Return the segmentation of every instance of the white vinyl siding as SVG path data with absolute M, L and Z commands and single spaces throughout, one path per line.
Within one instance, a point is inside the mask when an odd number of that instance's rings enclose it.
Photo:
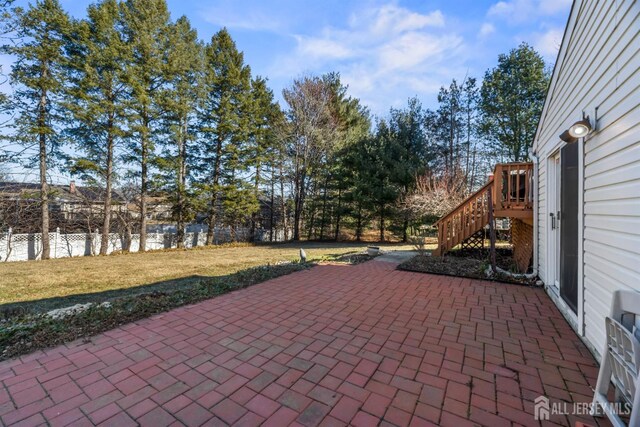
M 604 341 L 604 318 L 609 310 L 612 292 L 617 289 L 632 289 L 640 292 L 640 3 L 629 0 L 614 1 L 576 1 L 574 5 L 535 142 L 534 148 L 539 159 L 538 238 L 538 272 L 543 281 L 548 281 L 547 238 L 548 216 L 546 179 L 549 156 L 564 144 L 557 137 L 574 122 L 581 119 L 583 110 L 593 121 L 597 106 L 598 130 L 584 142 L 583 268 L 584 277 L 577 282 L 583 287 L 584 336 L 592 348 L 600 352 Z

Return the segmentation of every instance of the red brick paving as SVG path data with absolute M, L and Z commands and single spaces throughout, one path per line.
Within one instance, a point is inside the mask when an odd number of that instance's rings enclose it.
M 92 338 L 90 343 L 78 342 L 0 363 L 0 425 L 137 425 L 157 427 L 165 425 L 322 426 L 339 425 L 457 426 L 472 425 L 508 426 L 540 424 L 533 417 L 533 400 L 542 393 L 554 400 L 589 402 L 598 370 L 594 360 L 542 289 L 396 271 L 393 263 L 375 261 L 355 266 L 323 265 L 115 329 Z M 548 425 L 571 425 L 576 419 L 556 415 Z

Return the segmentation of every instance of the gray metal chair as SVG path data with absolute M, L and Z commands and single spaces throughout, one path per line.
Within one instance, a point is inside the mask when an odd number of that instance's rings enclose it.
M 613 297 L 610 314 L 605 320 L 607 340 L 604 348 L 593 403 L 593 409 L 601 409 L 603 414 L 607 416 L 615 427 L 621 427 L 626 426 L 615 409 L 620 408 L 608 400 L 607 395 L 610 382 L 614 384 L 616 401 L 630 403 L 632 409 L 629 420 L 629 427 L 640 427 L 640 342 L 638 338 L 640 334 L 636 327 L 640 314 L 640 292 L 618 290 L 613 293 Z

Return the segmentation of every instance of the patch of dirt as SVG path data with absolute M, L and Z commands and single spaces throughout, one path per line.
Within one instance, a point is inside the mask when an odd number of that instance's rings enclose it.
M 499 273 L 491 277 L 486 276 L 486 270 L 490 267 L 489 255 L 489 251 L 485 249 L 460 249 L 451 251 L 442 257 L 435 257 L 428 255 L 419 255 L 399 265 L 398 269 L 410 271 L 486 280 L 498 281 L 502 282 L 527 285 L 533 285 L 536 279 L 529 279 L 522 277 L 513 277 Z M 514 271 L 514 264 L 512 256 L 512 250 L 507 248 L 496 248 L 496 263 L 498 267 L 508 271 Z
M 349 264 L 354 265 L 366 262 L 371 260 L 375 258 L 375 256 L 371 256 L 366 253 L 354 253 L 350 254 L 346 254 L 339 256 L 330 259 L 331 262 L 345 263 Z

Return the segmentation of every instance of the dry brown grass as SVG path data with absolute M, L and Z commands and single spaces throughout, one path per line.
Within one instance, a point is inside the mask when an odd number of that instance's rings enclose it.
M 0 305 L 11 303 L 31 301 L 139 287 L 168 281 L 175 284 L 193 279 L 231 274 L 250 267 L 283 261 L 297 260 L 299 248 L 304 247 L 309 260 L 318 259 L 363 250 L 368 244 L 346 243 L 305 243 L 250 246 L 227 246 L 189 250 L 177 250 L 98 257 L 83 257 L 36 261 L 5 263 L 0 264 Z M 393 245 L 395 249 L 412 249 L 412 246 L 402 246 Z

